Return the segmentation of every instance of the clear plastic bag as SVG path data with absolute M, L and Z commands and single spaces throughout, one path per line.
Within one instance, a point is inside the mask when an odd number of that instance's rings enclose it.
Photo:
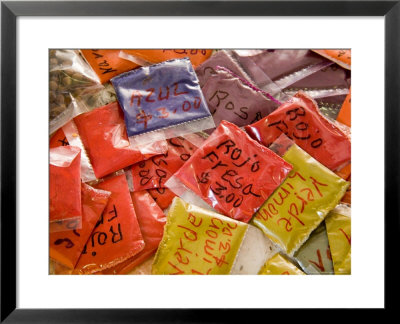
M 137 146 L 200 131 L 214 127 L 214 123 L 198 83 L 197 77 L 188 58 L 173 60 L 137 69 L 114 77 L 111 81 L 116 91 L 118 100 L 123 111 L 129 140 L 133 146 Z

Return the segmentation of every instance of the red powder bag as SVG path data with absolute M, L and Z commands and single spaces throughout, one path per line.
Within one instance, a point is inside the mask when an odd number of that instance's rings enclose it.
M 75 270 L 76 273 L 86 274 L 100 271 L 114 266 L 137 254 L 143 250 L 145 244 L 143 240 L 130 195 L 127 181 L 124 174 L 120 174 L 109 178 L 95 186 L 98 189 L 110 191 L 111 195 L 107 205 L 100 219 L 97 223 L 91 235 L 84 248 Z
M 168 151 L 162 155 L 155 156 L 148 160 L 140 162 L 132 166 L 133 186 L 134 191 L 139 191 L 154 188 L 161 188 L 165 187 L 165 183 L 190 157 L 193 152 L 198 148 L 182 137 L 167 139 L 168 147 Z
M 162 210 L 166 209 L 167 208 L 171 205 L 173 198 L 177 196 L 170 190 L 166 188 L 157 188 L 153 189 L 149 189 L 147 190 L 158 205 Z
M 50 139 L 49 146 L 51 148 L 62 146 L 66 146 L 69 145 L 68 141 L 62 129 L 63 128 L 61 128 L 57 130 Z
M 225 215 L 244 222 L 248 222 L 261 205 L 284 180 L 292 168 L 292 166 L 270 150 L 254 141 L 243 131 L 238 127 L 226 121 L 222 121 L 221 123 L 205 142 L 165 185 L 181 197 L 183 195 L 182 184 L 197 195 L 214 208 Z
M 157 50 L 153 49 L 142 49 L 144 50 L 136 49 L 125 49 L 121 51 L 129 56 L 123 55 L 123 57 L 129 58 L 130 55 L 133 59 L 138 58 L 152 64 L 159 63 L 167 60 L 174 59 L 189 57 L 190 60 L 194 68 L 195 68 L 209 58 L 213 50 L 197 49 L 161 49 Z
M 109 81 L 113 77 L 122 73 L 133 69 L 139 66 L 139 65 L 119 57 L 120 49 L 82 49 L 81 52 L 90 65 L 97 75 L 102 83 Z
M 85 184 L 82 184 L 81 190 L 82 202 L 82 227 L 78 230 L 72 230 L 59 232 L 50 234 L 50 257 L 71 269 L 74 268 L 91 233 L 95 225 L 99 219 L 103 211 L 106 206 L 111 193 L 107 191 L 96 189 Z
M 341 167 L 350 162 L 351 158 L 351 143 L 349 138 L 345 135 L 343 131 L 327 119 L 319 112 L 317 104 L 312 99 L 300 91 L 292 98 L 283 104 L 276 110 L 266 117 L 255 123 L 245 127 L 248 134 L 255 139 L 264 145 L 269 146 L 283 133 L 295 142 L 299 146 L 318 161 L 333 171 Z
M 130 147 L 126 131 L 123 114 L 117 102 L 112 103 L 75 117 L 73 121 L 76 125 L 80 138 L 92 164 L 95 176 L 100 178 L 157 154 L 165 153 L 167 146 L 164 141 L 152 143 L 139 149 Z M 75 134 L 66 134 L 68 139 Z
M 75 226 L 72 228 L 79 228 L 81 216 L 81 194 L 80 159 L 80 149 L 73 146 L 65 146 L 50 149 L 50 170 L 49 187 L 50 195 L 49 199 L 50 203 L 50 223 L 56 222 L 54 226 L 50 226 L 50 232 L 55 231 L 63 230 L 63 222 L 74 220 Z
M 101 273 L 106 274 L 125 274 L 129 272 L 134 268 L 146 260 L 155 253 L 162 238 L 166 217 L 163 212 L 155 202 L 148 192 L 144 191 L 139 191 L 131 193 L 132 200 L 145 244 L 144 249 L 138 254 L 132 257 L 112 268 L 106 270 Z

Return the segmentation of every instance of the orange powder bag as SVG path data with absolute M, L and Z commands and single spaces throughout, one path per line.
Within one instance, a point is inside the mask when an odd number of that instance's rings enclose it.
M 76 224 L 73 228 L 79 228 L 81 217 L 81 187 L 80 164 L 80 149 L 73 146 L 65 146 L 50 149 L 50 165 L 49 190 L 50 196 L 49 198 L 50 204 L 49 208 L 50 212 L 50 223 L 55 222 L 55 227 L 50 226 L 50 231 L 57 231 L 65 229 L 61 223 L 57 227 L 57 222 L 63 222 L 72 221 Z
M 177 59 L 186 57 L 190 57 L 189 58 L 194 68 L 195 68 L 206 60 L 211 56 L 212 50 L 198 49 L 164 49 L 156 50 L 142 49 L 144 50 L 136 49 L 123 49 L 122 52 L 131 56 L 136 57 L 140 59 L 148 62 L 152 64 L 159 63 L 168 60 L 173 59 Z
M 166 221 L 166 216 L 155 202 L 148 192 L 144 191 L 139 191 L 137 192 L 132 192 L 131 195 L 141 232 L 145 243 L 145 247 L 141 252 L 112 268 L 106 270 L 101 273 L 106 274 L 125 274 L 129 272 L 137 266 L 148 259 L 152 255 L 154 254 L 158 247 L 163 235 L 164 226 Z
M 50 234 L 50 257 L 71 269 L 74 268 L 91 233 L 95 225 L 99 219 L 103 211 L 106 206 L 111 193 L 107 191 L 96 189 L 85 184 L 82 184 L 81 190 L 82 194 L 82 227 L 78 230 L 72 230 L 59 232 Z
M 127 60 L 123 59 L 119 56 L 121 49 L 81 49 L 81 52 L 85 58 L 97 75 L 102 83 L 109 81 L 113 77 L 122 73 L 133 69 L 139 66 L 139 65 Z
M 63 128 L 60 128 L 52 135 L 50 139 L 49 146 L 51 148 L 62 146 L 66 146 L 69 145 L 68 141 L 62 129 Z
M 153 189 L 149 189 L 147 190 L 162 210 L 163 210 L 170 206 L 173 200 L 176 195 L 170 190 L 166 188 L 157 188 Z
M 336 120 L 350 127 L 351 127 L 351 90 L 350 88 L 348 95 L 347 95 L 345 100 L 342 105 L 341 110 L 340 110 Z
M 145 244 L 140 229 L 130 195 L 127 180 L 126 182 L 125 173 L 108 178 L 94 187 L 103 190 L 110 191 L 111 195 L 107 205 L 100 219 L 97 223 L 91 235 L 84 248 L 75 270 L 76 273 L 85 274 L 96 272 L 112 267 L 137 254 L 143 250 Z

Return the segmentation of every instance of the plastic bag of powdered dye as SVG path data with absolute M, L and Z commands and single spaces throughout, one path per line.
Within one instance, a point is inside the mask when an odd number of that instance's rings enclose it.
M 133 146 L 137 146 L 150 143 L 159 140 L 171 138 L 197 132 L 215 127 L 214 123 L 198 83 L 197 77 L 188 58 L 168 61 L 134 70 L 114 77 L 111 81 L 116 91 L 118 100 L 123 111 L 129 139 Z
M 330 49 L 332 50 L 312 50 L 316 53 L 336 63 L 346 69 L 351 70 L 351 50 L 349 49 L 340 49 L 334 50 Z
M 82 224 L 81 229 L 65 231 L 50 234 L 50 248 L 49 252 L 51 258 L 64 265 L 70 269 L 74 269 L 75 266 L 92 231 L 108 202 L 111 192 L 95 189 L 83 183 L 81 188 L 82 204 Z
M 215 125 L 218 126 L 222 120 L 228 121 L 240 127 L 251 124 L 263 118 L 279 107 L 281 103 L 246 80 L 233 73 L 227 69 L 219 66 L 214 70 L 214 74 L 208 77 L 202 88 L 203 93 L 210 111 L 213 117 Z
M 345 205 L 341 204 L 331 211 L 325 221 L 329 243 L 330 246 L 334 269 L 336 275 L 351 274 L 351 208 Z
M 132 202 L 127 182 L 124 173 L 104 179 L 94 188 L 112 192 L 108 203 L 101 217 L 96 224 L 94 229 L 85 245 L 80 258 L 73 273 L 82 274 L 88 274 L 104 270 L 113 267 L 122 262 L 132 257 L 142 251 L 145 245 L 136 215 Z
M 271 242 L 265 239 L 262 233 L 255 227 L 187 203 L 181 199 L 177 197 L 173 202 L 168 213 L 163 235 L 156 254 L 152 268 L 152 274 L 238 274 L 242 273 L 257 274 L 266 259 L 270 258 L 274 249 Z
M 247 223 L 260 206 L 284 180 L 292 168 L 290 164 L 270 150 L 250 138 L 246 133 L 236 126 L 223 120 L 216 129 L 181 168 L 167 181 L 166 186 L 180 197 L 188 190 L 224 215 Z M 196 199 L 188 201 L 195 203 Z
M 209 58 L 212 53 L 212 50 L 200 49 L 161 49 L 157 50 L 143 49 L 123 49 L 120 56 L 128 60 L 139 63 L 139 64 L 143 64 L 143 61 L 148 64 L 153 64 L 160 63 L 167 60 L 176 59 L 189 58 L 193 67 L 196 67 L 203 62 Z
M 101 273 L 106 274 L 126 274 L 128 273 L 137 266 L 145 261 L 156 252 L 163 235 L 164 226 L 166 221 L 166 217 L 162 211 L 152 198 L 148 192 L 144 191 L 139 191 L 131 193 L 132 200 L 143 238 L 145 243 L 145 247 L 141 252 L 112 268 L 106 270 Z
M 167 149 L 167 143 L 163 141 L 137 147 L 131 147 L 126 133 L 126 129 L 123 118 L 123 114 L 117 102 L 115 102 L 105 106 L 97 108 L 92 111 L 82 114 L 76 117 L 69 123 L 62 128 L 69 143 L 81 147 L 85 157 L 86 175 L 84 182 L 101 178 L 109 174 L 155 155 L 164 153 Z
M 309 155 L 283 134 L 269 147 L 294 167 L 286 179 L 280 186 L 263 204 L 254 216 L 252 223 L 258 227 L 290 257 L 296 252 L 325 218 L 332 209 L 340 202 L 348 187 L 349 183 L 338 176 Z
M 81 186 L 80 163 L 80 155 L 81 151 L 78 147 L 70 146 L 62 146 L 50 149 L 49 184 L 49 210 L 50 232 L 81 228 L 82 211 L 81 210 Z
M 155 156 L 148 160 L 137 163 L 132 166 L 133 184 L 133 191 L 139 191 L 147 189 L 160 188 L 165 188 L 165 182 L 189 159 L 192 154 L 196 151 L 197 147 L 186 140 L 182 137 L 175 138 L 167 139 L 168 147 L 168 151 L 164 154 Z
M 94 71 L 97 75 L 101 82 L 104 83 L 108 81 L 113 77 L 125 72 L 129 71 L 140 66 L 137 64 L 124 59 L 119 56 L 121 49 L 80 49 L 81 52 Z
M 266 117 L 259 121 L 251 125 L 245 127 L 248 134 L 259 142 L 268 147 L 282 134 L 286 135 L 305 151 L 325 166 L 334 171 L 349 163 L 351 159 L 351 143 L 350 139 L 342 130 L 329 120 L 322 116 L 315 101 L 300 91 L 292 98 Z

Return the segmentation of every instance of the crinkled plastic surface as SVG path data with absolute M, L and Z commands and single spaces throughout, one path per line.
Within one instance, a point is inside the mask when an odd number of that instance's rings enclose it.
M 317 229 L 313 231 L 309 238 L 300 248 L 294 255 L 295 258 L 302 268 L 304 272 L 311 275 L 314 274 L 334 274 L 333 266 L 328 239 L 324 222 L 322 222 Z
M 97 178 L 101 178 L 111 173 L 155 155 L 166 152 L 167 146 L 165 142 L 156 142 L 141 148 L 135 148 L 131 147 L 126 133 L 126 129 L 123 118 L 123 114 L 117 102 L 96 109 L 92 111 L 78 116 L 73 119 L 75 123 L 80 137 L 92 164 L 94 172 Z
M 132 166 L 133 186 L 134 191 L 139 191 L 147 189 L 160 188 L 165 188 L 165 182 L 189 159 L 192 154 L 196 151 L 197 147 L 192 144 L 181 137 L 167 139 L 168 147 L 168 151 L 164 154 L 155 156 L 150 159 L 138 163 Z
M 270 239 L 281 247 L 289 256 L 293 255 L 308 238 L 312 231 L 317 228 L 327 215 L 339 202 L 345 193 L 349 183 L 344 180 L 325 167 L 296 145 L 294 144 L 283 154 L 283 159 L 293 165 L 293 169 L 280 187 L 268 198 L 255 215 L 252 222 L 264 232 Z
M 144 191 L 140 191 L 131 193 L 133 203 L 140 228 L 145 244 L 144 249 L 139 253 L 116 266 L 116 267 L 103 271 L 104 274 L 126 274 L 131 271 L 137 266 L 145 261 L 154 254 L 158 247 L 163 235 L 164 226 L 166 221 L 166 217 L 160 207 L 155 202 L 148 192 Z
M 109 81 L 113 77 L 133 69 L 139 67 L 139 65 L 119 57 L 120 49 L 80 49 L 83 55 L 97 75 L 102 83 Z
M 350 215 L 351 209 L 343 205 L 340 205 L 328 215 L 325 221 L 331 252 L 335 274 L 340 275 L 351 274 L 351 219 Z
M 351 91 L 349 91 L 349 93 L 346 97 L 345 101 L 343 103 L 340 111 L 338 115 L 336 120 L 339 122 L 348 126 L 351 127 Z
M 148 189 L 148 191 L 153 198 L 160 207 L 163 210 L 169 207 L 172 202 L 174 197 L 176 197 L 176 196 L 172 191 L 167 188 L 157 188 L 155 189 Z
M 182 167 L 175 173 L 174 177 L 178 178 L 183 184 L 219 212 L 230 217 L 247 223 L 261 205 L 284 180 L 292 168 L 290 164 L 270 150 L 250 138 L 246 133 L 236 126 L 223 120 L 218 127 L 203 144 Z M 175 189 L 170 186 L 171 191 Z
M 209 77 L 213 76 L 216 72 L 217 66 L 221 66 L 226 68 L 233 72 L 237 75 L 243 78 L 250 80 L 250 78 L 233 58 L 230 53 L 232 52 L 228 50 L 220 50 L 209 58 L 195 69 L 201 88 L 206 83 Z
M 253 124 L 245 127 L 249 135 L 266 146 L 270 146 L 281 134 L 285 134 L 304 150 L 321 163 L 333 171 L 351 160 L 351 143 L 349 138 L 338 127 L 321 115 L 315 102 L 300 91 L 290 100 L 286 102 L 268 116 Z
M 212 53 L 212 50 L 200 49 L 137 49 L 124 49 L 123 52 L 136 57 L 153 64 L 162 62 L 167 60 L 183 58 L 189 57 L 192 65 L 196 67 L 203 62 L 209 58 Z
M 85 246 L 74 272 L 81 274 L 87 274 L 97 272 L 114 266 L 137 254 L 142 251 L 145 245 L 140 229 L 130 195 L 128 186 L 124 173 L 107 179 L 95 186 L 95 188 L 112 192 L 108 203 L 100 219 L 97 223 L 90 237 Z
M 155 135 L 162 133 L 165 138 L 180 136 L 181 129 L 174 135 L 173 126 L 183 128 L 183 124 L 189 127 L 190 123 L 198 123 L 203 120 L 210 120 L 209 126 L 201 129 L 194 129 L 192 132 L 214 127 L 211 116 L 202 93 L 194 70 L 188 59 L 177 59 L 137 69 L 120 75 L 111 80 L 116 91 L 118 100 L 124 113 L 128 136 L 133 137 L 146 133 L 147 137 L 139 136 L 138 142 L 144 143 L 151 142 Z M 187 134 L 191 132 L 186 130 Z
M 50 149 L 50 177 L 49 182 L 50 204 L 49 208 L 50 212 L 50 222 L 65 220 L 81 219 L 81 188 L 80 165 L 80 149 L 73 146 L 62 146 Z
M 267 261 L 261 270 L 260 269 L 259 275 L 306 275 L 300 269 L 280 253 L 277 253 L 276 255 Z
M 152 274 L 229 274 L 247 229 L 248 225 L 223 216 L 186 203 L 181 199 L 177 197 L 174 200 L 168 214 L 163 237 L 156 254 L 152 269 Z
M 250 87 L 250 82 L 246 83 L 226 70 L 216 68 L 213 75 L 208 78 L 202 88 L 203 93 L 216 125 L 219 125 L 222 120 L 228 121 L 240 127 L 251 124 L 259 120 L 268 115 L 280 105 L 263 95 L 261 91 L 254 86 Z
M 331 50 L 312 50 L 315 52 L 332 61 L 349 70 L 351 70 L 351 50 L 341 49 L 334 50 L 330 49 Z
M 106 206 L 111 193 L 107 191 L 96 189 L 85 184 L 82 184 L 81 191 L 82 189 L 82 225 L 81 229 L 75 230 L 64 231 L 50 234 L 50 257 L 61 263 L 70 269 L 74 268 L 91 233 Z

